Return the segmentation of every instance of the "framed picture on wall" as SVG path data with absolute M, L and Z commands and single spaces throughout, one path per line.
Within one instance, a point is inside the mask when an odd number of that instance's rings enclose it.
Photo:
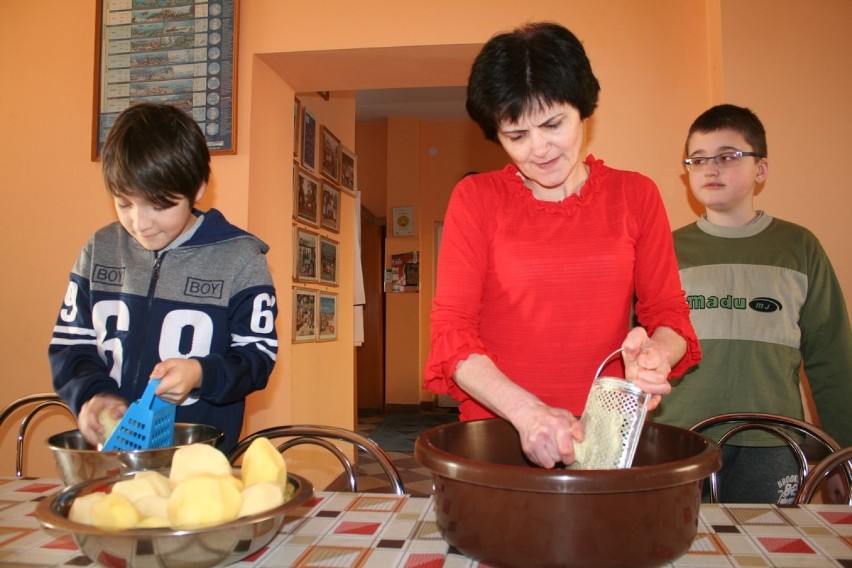
M 340 191 L 330 183 L 325 181 L 322 183 L 321 212 L 321 226 L 334 232 L 339 232 L 340 198 Z
M 294 280 L 301 282 L 316 282 L 318 278 L 319 242 L 319 235 L 313 232 L 297 226 L 295 227 L 294 244 Z
M 356 154 L 344 147 L 341 147 L 340 174 L 340 185 L 345 189 L 352 191 L 356 190 L 357 160 Z
M 315 227 L 319 226 L 319 216 L 320 188 L 319 179 L 313 176 L 304 169 L 296 167 L 294 178 L 294 197 L 293 216 L 296 220 Z
M 318 311 L 318 332 L 317 341 L 331 341 L 337 339 L 337 330 L 338 326 L 337 321 L 338 317 L 338 296 L 336 293 L 318 292 L 318 299 L 319 306 Z
M 317 340 L 317 291 L 303 288 L 293 288 L 293 316 L 292 343 L 312 342 Z
M 331 133 L 329 129 L 321 125 L 321 154 L 321 173 L 328 179 L 335 182 L 339 180 L 340 165 L 341 145 L 339 139 Z
M 338 268 L 339 242 L 324 237 L 320 237 L 320 264 L 319 281 L 324 284 L 338 286 Z
M 294 109 L 293 116 L 294 120 L 293 135 L 293 157 L 298 159 L 300 154 L 300 136 L 301 128 L 302 108 L 300 99 L 294 97 Z
M 202 128 L 210 154 L 236 154 L 238 37 L 239 0 L 220 0 L 214 3 L 186 2 L 141 2 L 96 0 L 94 104 L 91 160 L 98 160 L 108 133 L 120 113 L 133 104 L 144 102 L 165 103 L 185 111 Z
M 312 172 L 316 172 L 317 165 L 316 160 L 317 130 L 317 121 L 315 116 L 307 107 L 303 106 L 302 110 L 301 133 L 301 160 L 302 166 Z

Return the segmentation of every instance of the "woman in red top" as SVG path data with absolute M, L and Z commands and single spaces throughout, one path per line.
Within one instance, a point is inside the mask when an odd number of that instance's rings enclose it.
M 518 431 L 526 457 L 543 467 L 574 462 L 573 441 L 584 437 L 579 419 L 598 365 L 614 350 L 623 346 L 622 359 L 607 367 L 605 375 L 621 375 L 652 395 L 651 408 L 669 391 L 668 376 L 680 376 L 701 357 L 677 270 L 670 227 L 657 187 L 644 175 L 609 168 L 592 156 L 582 159 L 584 123 L 597 106 L 599 86 L 579 39 L 562 26 L 540 22 L 491 38 L 475 60 L 469 79 L 467 109 L 488 139 L 501 143 L 512 163 L 499 171 L 467 176 L 455 187 L 445 218 L 431 321 L 431 350 L 425 372 L 425 387 L 437 393 L 449 393 L 459 401 L 462 420 L 499 416 L 509 420 Z M 629 329 L 633 304 L 641 327 Z

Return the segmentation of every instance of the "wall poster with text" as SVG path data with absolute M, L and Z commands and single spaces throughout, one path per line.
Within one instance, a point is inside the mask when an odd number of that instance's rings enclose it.
M 133 103 L 146 102 L 171 104 L 187 112 L 199 125 L 206 138 L 210 153 L 232 154 L 236 152 L 236 117 L 237 39 L 239 0 L 98 0 L 94 123 L 93 128 L 92 159 L 97 160 L 108 132 L 118 115 Z

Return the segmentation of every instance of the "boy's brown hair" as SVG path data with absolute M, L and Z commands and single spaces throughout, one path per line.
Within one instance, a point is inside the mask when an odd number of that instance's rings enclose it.
M 689 154 L 688 145 L 691 137 L 695 132 L 707 133 L 727 129 L 740 133 L 751 147 L 753 152 L 763 157 L 768 156 L 765 129 L 756 114 L 749 109 L 730 104 L 723 104 L 712 107 L 697 117 L 690 127 L 685 145 L 685 153 Z
M 102 152 L 102 171 L 107 189 L 114 196 L 132 195 L 140 197 L 157 206 L 166 207 L 174 206 L 179 199 L 184 197 L 189 200 L 190 208 L 194 205 L 197 191 L 210 177 L 210 156 L 205 137 L 199 127 L 190 116 L 176 107 L 164 104 L 138 103 L 122 111 L 109 131 Z

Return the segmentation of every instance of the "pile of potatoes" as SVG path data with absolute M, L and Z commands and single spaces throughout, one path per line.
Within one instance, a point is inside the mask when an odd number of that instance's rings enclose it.
M 262 512 L 279 506 L 292 496 L 292 486 L 288 486 L 286 465 L 282 456 L 267 438 L 257 438 L 249 447 L 243 457 L 240 478 L 234 476 L 232 467 L 222 452 L 208 444 L 193 444 L 179 448 L 174 454 L 168 477 L 156 471 L 143 471 L 135 474 L 133 478 L 115 483 L 109 492 L 96 492 L 78 497 L 73 501 L 69 514 L 69 520 L 107 530 L 120 530 L 139 528 L 169 527 L 173 529 L 193 529 L 218 525 L 245 516 Z

